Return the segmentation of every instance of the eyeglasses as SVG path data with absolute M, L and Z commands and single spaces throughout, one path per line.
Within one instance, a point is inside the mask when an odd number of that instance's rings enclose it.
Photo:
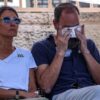
M 17 25 L 21 23 L 21 19 L 20 19 L 16 17 L 12 18 L 8 17 L 4 17 L 0 19 L 3 23 L 8 24 L 12 23 L 12 22 L 16 24 Z

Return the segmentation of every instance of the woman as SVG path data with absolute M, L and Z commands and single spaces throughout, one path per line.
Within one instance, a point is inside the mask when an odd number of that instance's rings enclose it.
M 34 68 L 36 68 L 36 63 L 35 65 L 34 59 L 33 59 L 31 54 L 30 51 L 19 48 L 17 48 L 12 45 L 13 39 L 17 34 L 18 27 L 21 21 L 18 16 L 17 12 L 12 8 L 10 7 L 4 6 L 0 8 L 0 100 L 18 97 L 27 98 L 32 98 L 37 96 L 36 92 L 35 94 L 36 88 L 34 74 Z

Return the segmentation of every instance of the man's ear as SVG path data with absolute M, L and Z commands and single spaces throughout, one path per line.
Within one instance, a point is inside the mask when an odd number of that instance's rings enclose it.
M 60 29 L 59 28 L 59 25 L 57 21 L 54 19 L 53 22 L 53 24 L 56 30 Z

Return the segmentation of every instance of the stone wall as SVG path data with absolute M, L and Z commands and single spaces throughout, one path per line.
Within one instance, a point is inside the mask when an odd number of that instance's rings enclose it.
M 21 47 L 29 49 L 31 49 L 32 45 L 36 42 L 41 40 L 45 38 L 49 35 L 53 33 L 55 33 L 55 31 L 52 23 L 53 17 L 53 13 L 19 13 L 19 15 L 22 20 L 22 22 L 20 26 L 19 25 L 18 35 L 15 39 L 14 37 L 14 45 L 18 46 L 16 47 Z M 88 38 L 92 38 L 95 42 L 99 49 L 100 51 L 100 13 L 81 13 L 80 16 L 80 20 L 82 24 L 85 24 L 85 31 L 87 32 L 85 32 Z

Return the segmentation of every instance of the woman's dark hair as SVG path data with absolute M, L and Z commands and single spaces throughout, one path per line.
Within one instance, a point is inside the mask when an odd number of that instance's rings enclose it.
M 17 16 L 18 18 L 18 15 L 15 9 L 11 7 L 7 6 L 1 6 L 0 9 L 0 17 L 4 11 L 8 10 L 14 12 Z
M 71 3 L 62 3 L 60 4 L 55 8 L 54 12 L 54 16 L 56 21 L 59 22 L 59 20 L 61 16 L 63 10 L 66 9 L 68 13 L 74 13 L 76 10 L 79 15 L 80 13 L 77 7 Z

